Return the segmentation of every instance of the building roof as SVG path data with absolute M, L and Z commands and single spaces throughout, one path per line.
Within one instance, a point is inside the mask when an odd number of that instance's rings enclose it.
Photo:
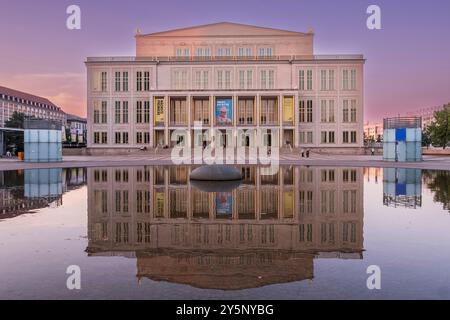
M 84 118 L 71 114 L 66 114 L 66 118 L 68 122 L 75 121 L 81 122 L 85 122 L 86 124 L 87 120 L 88 119 Z
M 137 36 L 144 37 L 210 37 L 233 36 L 296 36 L 313 35 L 312 31 L 307 33 L 298 32 L 257 26 L 228 22 L 215 23 L 202 25 L 159 32 L 147 34 L 137 34 Z
M 61 109 L 49 100 L 45 98 L 31 94 L 20 91 L 5 87 L 1 86 L 0 87 L 0 96 L 5 95 L 37 103 L 49 106 L 54 108 Z

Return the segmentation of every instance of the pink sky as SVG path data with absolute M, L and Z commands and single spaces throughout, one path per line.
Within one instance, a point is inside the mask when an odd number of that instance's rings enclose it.
M 0 85 L 46 97 L 61 107 L 67 112 L 82 116 L 86 116 L 86 79 L 84 62 L 87 56 L 135 55 L 134 32 L 138 26 L 146 33 L 221 21 L 227 21 L 300 31 L 306 31 L 311 25 L 315 32 L 315 52 L 319 54 L 362 53 L 367 60 L 365 71 L 365 119 L 373 121 L 425 107 L 440 105 L 450 102 L 450 37 L 450 0 L 414 1 L 319 0 L 315 1 L 291 0 L 265 1 L 256 0 L 216 2 L 207 0 L 174 1 L 154 1 L 80 0 L 76 2 L 82 9 L 82 30 L 70 31 L 65 27 L 67 6 L 76 3 L 68 0 L 1 0 L 0 5 Z M 366 28 L 366 10 L 369 4 L 378 4 L 382 10 L 382 30 L 372 32 Z

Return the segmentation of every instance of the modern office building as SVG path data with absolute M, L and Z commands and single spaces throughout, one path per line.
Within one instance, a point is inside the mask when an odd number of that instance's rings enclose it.
M 123 256 L 137 260 L 137 277 L 187 284 L 195 287 L 226 290 L 252 288 L 275 283 L 299 281 L 314 278 L 314 260 L 323 258 L 362 259 L 364 248 L 363 222 L 364 214 L 363 197 L 364 193 L 363 168 L 331 168 L 281 167 L 278 173 L 270 176 L 261 174 L 261 168 L 254 166 L 240 166 L 243 178 L 242 184 L 233 190 L 225 192 L 206 192 L 196 188 L 188 178 L 193 167 L 178 166 L 164 167 L 140 167 L 126 168 L 88 168 L 88 256 Z
M 5 127 L 5 122 L 10 119 L 13 113 L 16 112 L 22 113 L 27 116 L 48 120 L 55 120 L 65 123 L 65 114 L 60 108 L 50 101 L 48 99 L 12 89 L 0 86 L 0 127 Z
M 314 34 L 312 30 L 303 33 L 225 22 L 149 34 L 136 33 L 136 57 L 87 57 L 88 147 L 92 153 L 112 151 L 117 152 L 147 147 L 168 146 L 189 141 L 192 146 L 205 144 L 205 137 L 194 136 L 193 131 L 200 123 L 203 129 L 221 130 L 214 136 L 217 146 L 249 146 L 257 136 L 266 146 L 281 147 L 287 146 L 357 151 L 363 146 L 363 68 L 365 60 L 362 55 L 315 55 L 313 49 Z M 170 139 L 176 131 L 191 134 Z

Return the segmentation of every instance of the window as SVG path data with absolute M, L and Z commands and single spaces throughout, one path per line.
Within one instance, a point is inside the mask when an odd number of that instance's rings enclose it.
M 260 77 L 261 84 L 260 85 L 261 89 L 273 89 L 274 87 L 274 70 L 261 70 Z
M 129 111 L 128 105 L 128 101 L 123 101 L 122 104 L 122 122 L 123 124 L 127 124 L 128 122 L 128 109 Z
M 356 70 L 354 69 L 352 69 L 350 75 L 351 75 L 350 80 L 350 90 L 356 90 Z
M 127 92 L 128 90 L 128 72 L 123 72 L 122 77 L 122 82 L 123 80 L 122 87 L 122 91 Z
M 299 90 L 300 90 L 304 91 L 305 89 L 305 70 L 299 70 Z
M 94 132 L 94 144 L 100 144 L 100 133 L 98 132 Z
M 349 88 L 349 79 L 348 70 L 343 70 L 342 88 L 344 90 L 348 90 Z
M 351 100 L 351 107 L 350 120 L 351 122 L 355 122 L 357 121 L 356 118 L 356 100 Z
M 144 74 L 144 91 L 148 92 L 149 90 L 150 92 L 150 73 L 149 71 L 145 71 Z
M 115 72 L 115 91 L 117 92 L 121 91 L 121 72 Z
M 240 70 L 239 73 L 239 89 L 252 89 L 253 77 L 253 71 L 251 70 Z
M 248 47 L 239 47 L 238 50 L 238 56 L 241 57 L 249 57 L 253 55 L 252 52 L 252 48 Z
M 144 104 L 144 123 L 148 124 L 149 122 L 150 124 L 150 101 L 145 101 Z
M 330 91 L 334 90 L 334 70 L 321 70 L 321 90 L 324 91 Z
M 217 51 L 217 56 L 223 57 L 224 56 L 228 57 L 231 56 L 231 49 L 230 47 L 227 47 L 223 48 L 218 48 Z
M 312 123 L 313 121 L 313 101 L 311 100 L 300 100 L 299 105 L 299 117 L 300 115 L 299 122 L 300 122 L 306 123 L 304 122 Z
M 254 99 L 252 98 L 239 98 L 238 103 L 238 124 L 241 125 L 250 125 L 254 124 L 253 120 L 254 114 Z
M 275 97 L 262 97 L 261 99 L 260 112 L 260 121 L 261 125 L 271 125 L 278 124 L 279 120 L 278 119 L 278 99 Z
M 187 75 L 187 70 L 175 70 L 173 73 L 173 80 L 172 78 L 173 83 L 173 87 L 177 90 L 183 89 L 187 89 Z
M 261 47 L 260 49 L 259 47 L 258 53 L 260 57 L 271 57 L 273 54 L 273 49 L 269 47 L 265 48 L 266 47 Z
M 326 123 L 330 123 L 335 122 L 334 109 L 334 100 L 321 100 L 321 122 Z
M 121 103 L 120 101 L 116 101 L 115 104 L 115 123 L 118 124 L 122 121 L 120 121 L 121 119 Z
M 313 74 L 312 70 L 307 70 L 307 85 L 306 90 L 310 91 L 313 90 Z
M 211 55 L 211 49 L 208 47 L 203 47 L 201 48 L 197 48 L 196 53 L 197 56 L 200 57 L 210 57 Z
M 94 116 L 94 124 L 106 123 L 107 118 L 106 111 L 107 113 L 106 103 L 108 102 L 104 101 L 100 102 L 101 101 L 94 101 L 94 106 L 93 110 Z
M 218 70 L 217 73 L 217 88 L 220 89 L 230 89 L 231 87 L 231 71 L 229 70 Z
M 142 91 L 142 72 L 140 71 L 139 70 L 136 74 L 136 91 Z
M 324 144 L 331 144 L 335 143 L 335 132 L 333 131 L 321 131 L 321 143 Z
M 353 123 L 357 121 L 357 114 L 356 105 L 356 101 L 355 99 L 351 100 L 346 99 L 344 100 L 343 101 L 343 122 L 347 123 L 349 122 L 353 122 Z
M 299 140 L 301 144 L 312 144 L 313 142 L 313 132 L 311 131 L 300 131 L 299 134 Z
M 102 144 L 106 144 L 108 143 L 107 132 L 102 132 L 101 135 L 101 142 Z
M 107 90 L 107 72 L 102 72 L 101 75 L 101 90 L 102 92 L 106 92 Z
M 101 112 L 101 123 L 106 124 L 107 122 L 107 103 L 106 101 L 102 101 Z
M 142 101 L 137 101 L 136 104 L 136 123 L 142 123 L 143 121 L 143 116 Z

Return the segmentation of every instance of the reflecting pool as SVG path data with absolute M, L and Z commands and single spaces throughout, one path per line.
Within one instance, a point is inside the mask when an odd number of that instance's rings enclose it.
M 256 166 L 239 167 L 243 178 L 241 183 L 227 184 L 222 187 L 192 184 L 188 176 L 195 167 L 173 166 L 153 167 L 42 169 L 0 172 L 0 299 L 121 299 L 125 298 L 160 299 L 394 299 L 450 299 L 450 172 L 387 168 L 281 167 L 277 175 L 261 175 L 261 168 Z M 66 269 L 73 265 L 81 267 L 81 290 L 68 290 Z M 368 267 L 374 265 L 380 268 L 381 289 L 368 290 Z

